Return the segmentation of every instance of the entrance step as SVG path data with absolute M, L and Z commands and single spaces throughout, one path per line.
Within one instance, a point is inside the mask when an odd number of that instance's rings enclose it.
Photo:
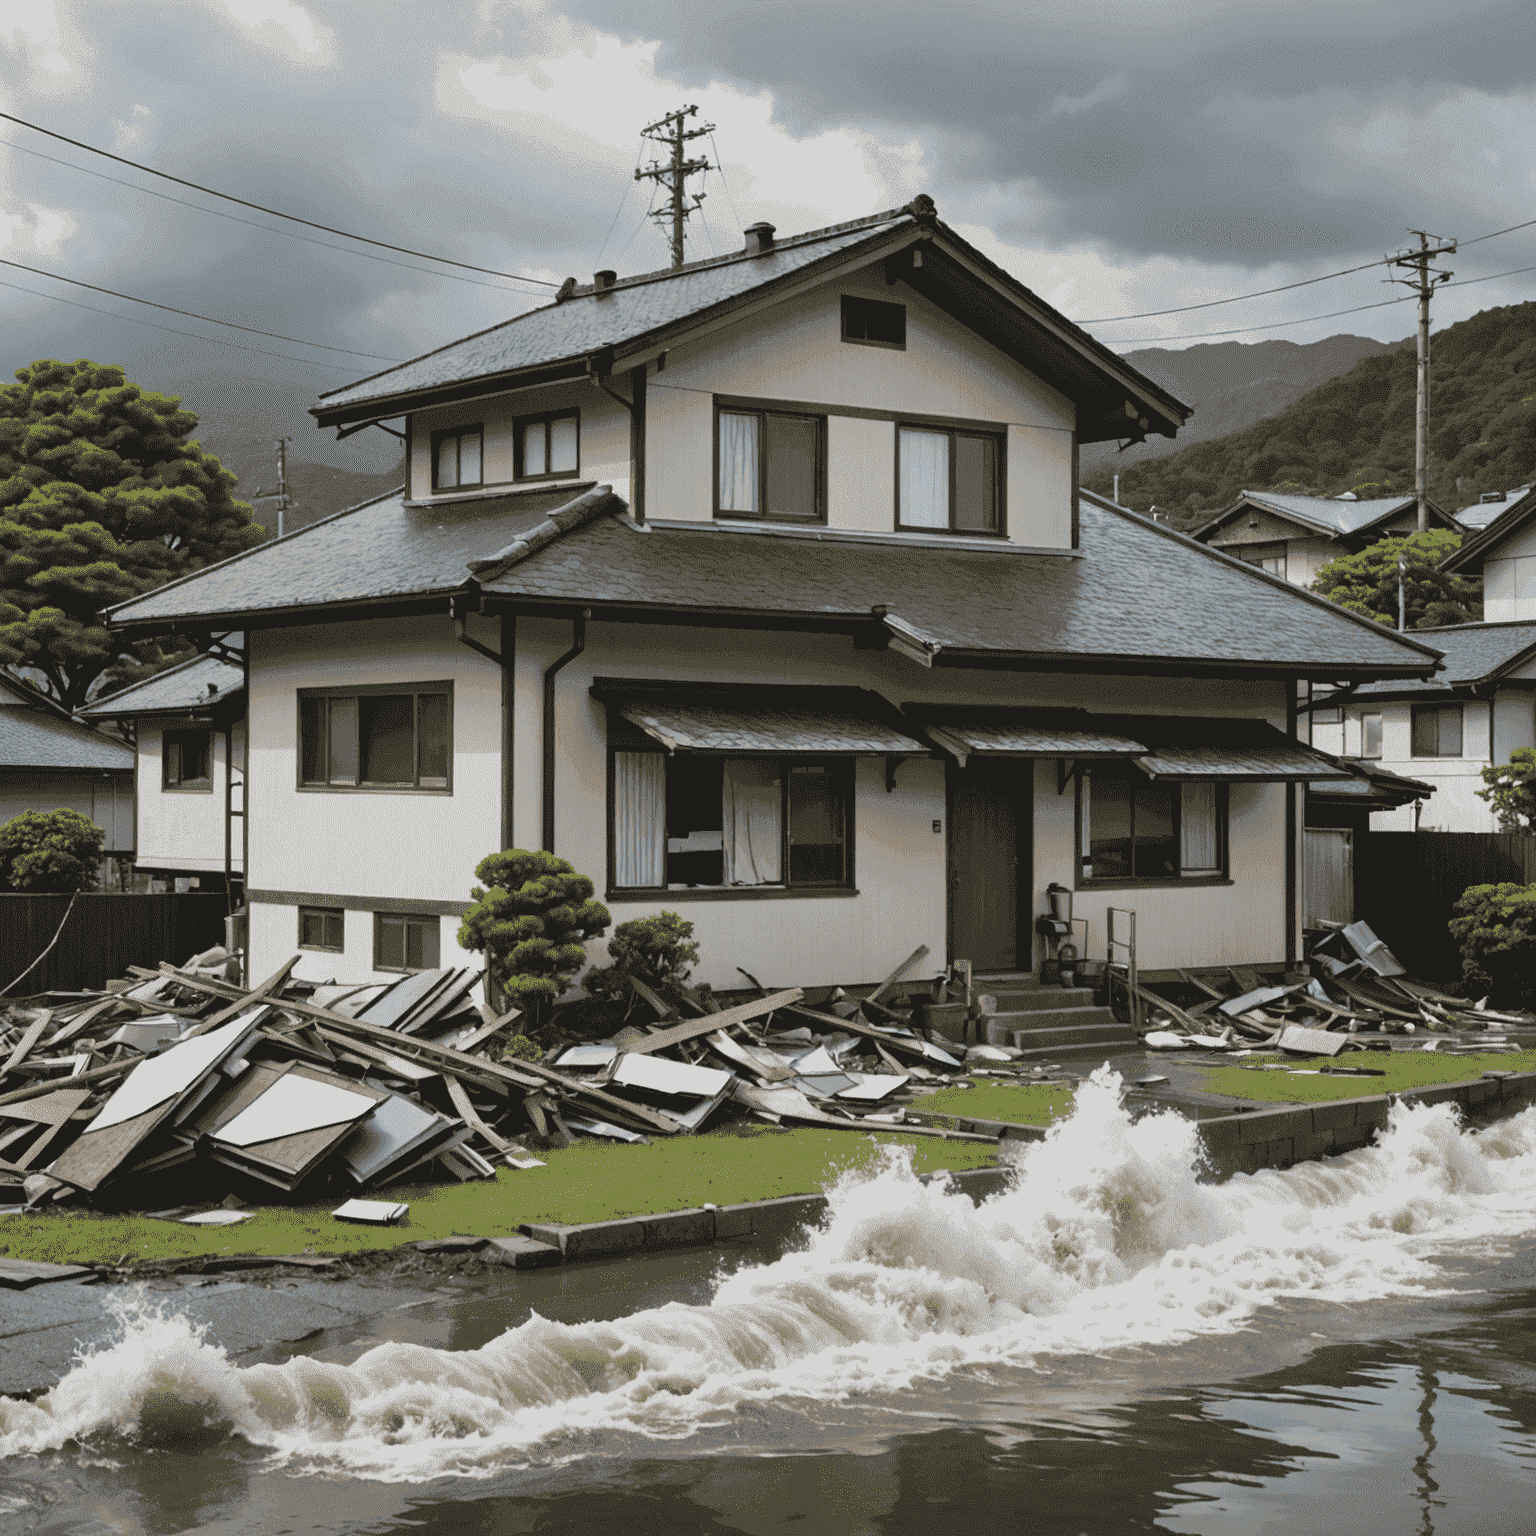
M 1091 988 L 1043 987 L 1038 986 L 1030 990 L 1010 986 L 1009 988 L 988 989 L 986 995 L 994 997 L 997 1013 L 1024 1011 L 1053 1011 L 1057 1009 L 1092 1006 L 1093 992 Z

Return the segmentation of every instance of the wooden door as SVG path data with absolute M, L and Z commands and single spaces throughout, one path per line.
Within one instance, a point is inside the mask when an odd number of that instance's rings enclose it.
M 1032 763 L 981 764 L 974 761 L 964 770 L 954 771 L 950 800 L 949 881 L 951 952 L 954 959 L 968 959 L 977 970 L 1015 970 L 1031 966 L 1031 950 L 1027 934 L 1020 934 L 1020 899 L 1021 871 L 1027 874 L 1030 796 L 1024 786 L 1032 784 Z

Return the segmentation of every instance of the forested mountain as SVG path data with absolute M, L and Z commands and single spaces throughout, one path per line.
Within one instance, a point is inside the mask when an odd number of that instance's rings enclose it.
M 1360 336 L 1339 334 L 1308 345 L 1275 339 L 1255 343 L 1229 342 L 1196 344 L 1183 350 L 1148 348 L 1124 354 L 1125 360 L 1196 410 L 1175 441 L 1155 436 L 1120 453 L 1115 443 L 1085 445 L 1080 456 L 1084 477 L 1103 467 L 1123 473 L 1130 464 L 1169 455 L 1195 443 L 1239 431 L 1276 414 L 1329 379 L 1345 372 L 1363 357 L 1391 351 L 1391 345 Z
M 1350 489 L 1363 498 L 1413 492 L 1415 352 L 1410 342 L 1378 356 L 1365 357 L 1347 372 L 1317 387 L 1280 413 L 1249 428 L 1120 471 L 1120 501 L 1143 511 L 1155 506 L 1181 528 L 1195 525 L 1248 489 L 1332 497 Z M 1536 302 L 1488 310 L 1436 333 L 1432 339 L 1430 495 L 1452 511 L 1477 501 L 1480 492 L 1507 489 L 1530 480 L 1536 472 Z M 1111 493 L 1111 467 L 1084 476 L 1084 485 L 1103 494 Z

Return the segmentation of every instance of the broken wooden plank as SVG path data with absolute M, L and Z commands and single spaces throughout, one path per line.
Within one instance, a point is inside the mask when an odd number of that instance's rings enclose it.
M 46 1079 L 0 1096 L 0 1108 L 44 1095 L 66 1085 L 73 1088 L 103 1083 L 115 1077 L 125 1074 L 138 1064 L 140 1058 L 134 1057 L 89 1070 L 73 1076 Z
M 237 1001 L 201 1021 L 183 1034 L 182 1041 L 208 1033 L 230 1021 L 248 1008 L 266 1000 L 281 989 L 301 957 L 297 954 L 252 992 L 246 993 Z M 160 969 L 186 984 L 187 978 L 173 967 L 163 963 Z
M 503 1015 L 490 1018 L 482 1027 L 460 1042 L 457 1048 L 466 1052 L 474 1051 L 485 1042 L 506 1029 L 523 1017 L 522 1011 L 514 1008 Z
M 110 1014 L 124 1000 L 114 995 L 92 1004 L 58 1030 L 46 1043 L 49 1050 L 59 1047 L 85 1033 L 97 1020 Z M 136 1002 L 135 1006 L 145 1006 Z
M 500 1153 L 507 1154 L 515 1150 L 512 1143 L 488 1126 L 475 1109 L 466 1089 L 456 1078 L 449 1076 L 446 1081 L 450 1097 L 459 1116 L 468 1126 Z
M 669 1004 L 644 982 L 633 976 L 628 976 L 627 981 L 635 995 L 655 1012 L 659 1021 L 665 1023 L 681 1018 L 679 1005 Z
M 648 1054 L 711 1033 L 730 1024 L 745 1022 L 795 1004 L 805 996 L 802 988 L 790 988 L 761 999 L 685 1022 L 670 1029 L 644 1038 L 627 1048 L 633 1053 Z
M 793 1016 L 807 1019 L 820 1029 L 827 1032 L 843 1032 L 871 1040 L 879 1047 L 914 1056 L 920 1061 L 928 1060 L 923 1041 L 917 1038 L 897 1036 L 853 1020 L 822 1013 L 807 1007 L 796 1005 L 786 1007 L 783 1011 Z
M 52 1019 L 52 1010 L 43 1009 L 27 1029 L 0 1071 L 2 1077 L 21 1064 L 36 1044 Z
M 920 945 L 877 986 L 864 1001 L 875 1002 L 930 951 L 928 946 Z

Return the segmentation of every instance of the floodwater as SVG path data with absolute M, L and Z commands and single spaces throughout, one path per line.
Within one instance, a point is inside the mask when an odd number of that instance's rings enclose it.
M 1536 1526 L 1536 1110 L 1477 1132 L 1459 1126 L 1449 1106 L 1399 1107 L 1376 1146 L 1321 1165 L 1201 1184 L 1193 1128 L 1172 1114 L 1129 1119 L 1107 1072 L 1080 1090 L 1075 1115 L 1022 1153 L 1013 1186 L 980 1206 L 915 1179 L 899 1156 L 836 1187 L 826 1226 L 786 1255 L 700 1252 L 511 1277 L 373 1321 L 370 1337 L 327 1335 L 260 1360 L 229 1361 L 173 1313 L 127 1302 L 120 1342 L 87 1358 L 37 1402 L 0 1401 L 0 1532 L 44 1536 L 170 1536 L 174 1533 L 500 1536 L 504 1533 L 692 1533 L 1177 1532 L 1526 1533 Z

